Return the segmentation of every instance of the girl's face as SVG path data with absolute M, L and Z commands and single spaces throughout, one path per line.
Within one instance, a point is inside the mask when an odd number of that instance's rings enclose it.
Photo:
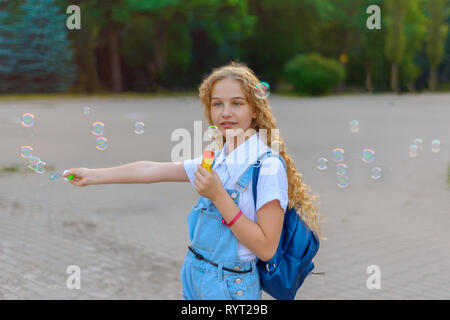
M 250 128 L 253 119 L 256 118 L 256 114 L 248 102 L 242 89 L 239 81 L 228 78 L 220 79 L 213 85 L 211 93 L 211 100 L 210 113 L 213 124 L 217 126 L 222 134 L 225 138 L 233 137 L 237 137 Z

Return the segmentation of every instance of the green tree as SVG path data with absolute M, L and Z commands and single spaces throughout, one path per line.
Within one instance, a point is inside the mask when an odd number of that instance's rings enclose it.
M 375 88 L 374 78 L 375 80 L 383 70 L 377 66 L 382 65 L 383 59 L 383 52 L 385 37 L 385 32 L 383 32 L 384 25 L 381 25 L 381 30 L 377 29 L 372 30 L 367 28 L 367 20 L 369 16 L 367 13 L 367 8 L 371 5 L 378 5 L 383 13 L 383 0 L 363 0 L 356 16 L 352 18 L 355 19 L 355 25 L 358 29 L 358 40 L 353 45 L 353 49 L 360 47 L 360 55 L 358 55 L 354 58 L 361 60 L 364 65 L 365 73 L 365 78 L 364 80 L 365 86 L 369 92 L 373 92 Z
M 360 29 L 367 27 L 365 21 L 361 21 L 366 15 L 360 15 L 362 7 L 364 6 L 363 1 L 359 0 L 345 0 L 339 1 L 321 0 L 317 1 L 307 0 L 308 4 L 313 6 L 321 16 L 322 20 L 318 22 L 326 27 L 326 31 L 321 35 L 322 45 L 319 52 L 325 52 L 327 56 L 342 57 L 340 63 L 344 69 L 346 74 L 348 73 L 350 58 L 354 56 L 353 48 L 354 50 L 358 37 Z M 344 84 L 342 80 L 338 87 L 342 92 Z M 327 42 L 322 40 L 327 38 Z M 329 48 L 324 48 L 326 46 Z
M 426 28 L 427 20 L 421 6 L 422 0 L 409 0 L 409 4 L 405 16 L 405 23 L 404 28 L 406 40 L 406 44 L 403 58 L 400 67 L 400 72 L 402 80 L 406 84 L 410 91 L 414 91 L 414 82 L 422 72 L 415 62 L 415 58 L 422 49 L 426 34 Z
M 248 13 L 247 1 L 227 0 L 200 0 L 184 1 L 178 0 L 154 1 L 131 0 L 130 4 L 137 17 L 144 17 L 151 22 L 149 31 L 152 42 L 150 48 L 147 65 L 153 78 L 166 83 L 176 80 L 178 84 L 185 75 L 201 75 L 213 65 L 219 61 L 222 63 L 235 58 L 240 48 L 240 41 L 248 36 L 252 31 L 254 20 Z M 193 76 L 188 81 L 194 81 Z
M 13 76 L 14 70 L 17 65 L 17 57 L 14 50 L 15 44 L 15 35 L 13 22 L 11 18 L 10 9 L 11 9 L 6 0 L 0 0 L 0 92 L 9 92 L 13 84 Z
M 404 27 L 404 21 L 408 6 L 409 0 L 386 0 L 385 4 L 387 11 L 387 15 L 385 19 L 385 24 L 387 28 L 387 35 L 385 47 L 385 53 L 391 64 L 391 88 L 394 92 L 398 92 L 399 86 L 399 66 L 404 56 L 406 45 L 406 37 Z
M 322 32 L 318 38 L 322 45 L 316 48 L 320 52 L 325 53 L 329 56 L 342 56 L 349 61 L 342 60 L 341 64 L 345 68 L 348 75 L 346 79 L 347 83 L 357 84 L 364 83 L 367 89 L 372 92 L 374 90 L 373 77 L 380 72 L 377 67 L 382 63 L 382 55 L 384 44 L 385 32 L 377 29 L 373 30 L 367 29 L 367 20 L 369 16 L 366 9 L 373 4 L 383 8 L 383 0 L 344 0 L 340 1 L 324 0 L 306 0 L 308 4 L 316 9 L 321 18 L 317 24 L 321 26 Z M 362 76 L 365 70 L 365 77 Z
M 66 15 L 62 13 L 52 0 L 27 0 L 21 7 L 21 20 L 15 24 L 17 34 L 16 53 L 18 61 L 15 71 L 15 76 L 20 84 L 14 90 L 22 92 L 54 92 L 66 90 L 72 83 L 76 76 L 76 69 L 72 63 L 73 51 L 71 43 L 67 38 Z
M 248 0 L 249 15 L 255 18 L 255 24 L 252 32 L 247 38 L 243 39 L 240 46 L 243 50 L 242 56 L 259 76 L 270 83 L 271 87 L 275 89 L 281 76 L 284 65 L 287 61 L 300 53 L 307 53 L 315 51 L 320 51 L 327 47 L 320 38 L 324 25 L 318 12 L 312 3 L 307 0 L 287 0 L 283 1 L 269 0 L 265 1 L 253 0 Z
M 99 42 L 102 42 L 99 38 L 100 27 L 99 22 L 100 18 L 99 9 L 96 5 L 96 1 L 90 0 L 56 0 L 62 12 L 66 12 L 68 5 L 79 5 L 81 12 L 81 30 L 71 30 L 69 33 L 69 38 L 73 41 L 75 49 L 74 55 L 74 59 L 78 68 L 78 78 L 75 84 L 75 89 L 82 92 L 92 93 L 101 91 L 102 87 L 99 77 L 97 64 L 98 63 L 95 51 Z
M 284 70 L 287 79 L 291 82 L 298 93 L 305 93 L 315 95 L 320 95 L 325 93 L 335 87 L 339 82 L 345 78 L 345 71 L 341 64 L 336 59 L 328 59 L 318 54 L 309 54 L 305 55 L 299 55 L 288 61 L 285 66 Z
M 80 6 L 82 26 L 80 30 L 72 31 L 71 35 L 76 45 L 76 59 L 81 71 L 79 76 L 78 83 L 80 88 L 89 92 L 93 92 L 99 90 L 100 86 L 99 75 L 101 68 L 96 57 L 96 50 L 101 49 L 107 54 L 103 55 L 106 61 L 102 63 L 108 65 L 104 77 L 109 80 L 108 86 L 110 86 L 113 92 L 121 92 L 123 89 L 123 81 L 120 45 L 120 32 L 123 28 L 126 22 L 132 20 L 132 15 L 131 0 L 113 0 L 109 1 L 93 0 L 59 0 L 59 5 L 65 9 L 68 5 L 73 4 Z
M 449 7 L 448 9 L 449 1 L 447 0 L 426 0 L 424 3 L 425 8 L 429 16 L 427 28 L 427 43 L 426 52 L 430 66 L 429 88 L 434 91 L 436 89 L 437 81 L 437 68 L 441 62 L 444 56 L 444 47 L 448 32 L 448 27 L 446 20 L 449 14 Z
M 78 0 L 82 13 L 82 30 L 74 32 L 72 36 L 77 46 L 76 55 L 81 72 L 79 82 L 80 88 L 97 88 L 96 81 L 89 82 L 90 78 L 98 75 L 103 82 L 108 81 L 112 91 L 118 92 L 135 88 L 146 90 L 150 87 L 154 88 L 162 84 L 184 83 L 193 82 L 194 76 L 203 71 L 202 64 L 210 68 L 213 61 L 233 58 L 239 47 L 239 41 L 251 32 L 252 19 L 247 14 L 247 1 L 227 0 L 115 0 L 106 2 L 98 0 Z M 204 44 L 212 45 L 217 51 L 210 55 L 201 49 Z M 61 5 L 76 4 L 76 1 L 60 0 Z M 199 35 L 206 38 L 199 41 Z

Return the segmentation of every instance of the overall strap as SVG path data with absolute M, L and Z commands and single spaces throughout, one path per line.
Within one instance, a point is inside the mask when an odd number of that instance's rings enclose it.
M 235 184 L 235 186 L 239 188 L 241 192 L 245 190 L 246 190 L 252 176 L 253 169 L 256 162 L 252 164 L 251 164 L 249 168 L 243 173 Z
M 261 166 L 263 160 L 267 157 L 271 156 L 275 156 L 279 158 L 282 162 L 284 166 L 285 165 L 284 160 L 279 154 L 273 153 L 273 152 L 269 150 L 259 156 L 258 160 L 251 164 L 247 170 L 243 173 L 235 184 L 235 186 L 239 188 L 241 192 L 242 191 L 246 190 L 251 179 L 256 177 L 259 175 L 260 166 Z M 254 180 L 253 187 L 254 189 L 256 185 Z M 257 178 L 256 178 L 256 182 L 257 182 Z M 255 173 L 256 170 L 256 175 Z

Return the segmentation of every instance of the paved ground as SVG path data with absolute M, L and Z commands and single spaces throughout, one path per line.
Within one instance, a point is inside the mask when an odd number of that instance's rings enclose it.
M 198 196 L 189 183 L 163 183 L 151 185 L 107 185 L 76 188 L 61 180 L 49 181 L 49 172 L 62 172 L 65 168 L 85 166 L 93 168 L 111 166 L 139 160 L 169 161 L 172 148 L 178 143 L 169 139 L 174 129 L 185 128 L 193 132 L 194 120 L 204 120 L 197 98 L 179 98 L 131 99 L 90 99 L 22 101 L 0 101 L 0 177 L 0 299 L 181 299 L 181 285 L 179 274 L 188 242 L 186 216 Z M 450 158 L 450 95 L 368 95 L 306 99 L 271 97 L 272 107 L 288 149 L 305 181 L 321 199 L 321 210 L 328 220 L 322 227 L 328 241 L 322 241 L 316 261 L 316 271 L 326 272 L 326 276 L 310 276 L 297 295 L 297 299 L 450 299 L 450 202 L 448 181 Z M 347 189 L 338 189 L 331 152 L 334 147 L 344 147 L 350 183 Z M 21 145 L 31 145 L 36 155 L 48 163 L 48 171 L 41 175 L 31 172 L 19 154 Z M 95 137 L 90 132 L 90 123 L 103 120 L 110 147 L 104 151 L 95 150 Z M 81 290 L 69 290 L 66 286 L 68 265 L 78 265 L 81 270 Z M 378 265 L 381 272 L 381 289 L 368 290 L 366 283 L 369 276 L 366 272 L 369 265 Z M 418 136 L 423 139 L 424 145 L 417 158 L 409 158 L 408 147 Z M 375 161 L 371 164 L 362 163 L 360 153 L 363 147 L 371 147 L 375 152 Z M 18 120 L 25 111 L 36 115 L 34 127 L 23 128 Z M 376 165 L 382 168 L 382 179 L 370 179 L 370 168 Z M 316 168 L 318 157 L 328 157 L 328 170 L 321 171 Z M 137 136 L 133 131 L 136 120 L 145 122 L 145 133 Z M 360 121 L 360 131 L 355 135 L 349 131 L 349 122 L 355 119 Z M 441 139 L 441 152 L 431 153 L 431 139 Z M 82 113 L 86 104 L 92 108 L 90 116 Z M 5 172 L 7 167 L 16 167 L 19 172 Z

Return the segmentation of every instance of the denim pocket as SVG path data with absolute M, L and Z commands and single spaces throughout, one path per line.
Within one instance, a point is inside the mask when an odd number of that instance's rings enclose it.
M 254 275 L 249 274 L 245 275 L 239 275 L 228 277 L 224 282 L 224 288 L 232 300 L 261 300 L 262 296 L 262 292 L 261 288 L 258 274 Z
M 211 211 L 201 207 L 194 233 L 192 243 L 195 248 L 201 249 L 207 251 L 213 251 L 216 246 L 218 242 L 221 230 L 221 216 L 215 211 Z

